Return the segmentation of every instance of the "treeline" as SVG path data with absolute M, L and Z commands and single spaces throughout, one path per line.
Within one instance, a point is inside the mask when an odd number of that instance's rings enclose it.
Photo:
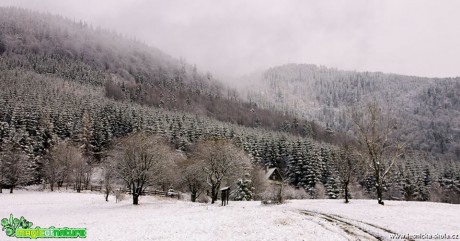
M 117 139 L 136 132 L 142 131 L 161 136 L 173 149 L 188 153 L 195 151 L 195 143 L 215 138 L 228 140 L 245 151 L 254 164 L 260 166 L 279 167 L 287 182 L 295 187 L 302 189 L 312 198 L 338 198 L 343 196 L 343 189 L 335 164 L 341 152 L 336 146 L 277 132 L 273 132 L 258 128 L 249 128 L 183 112 L 175 112 L 128 103 L 119 102 L 103 96 L 104 88 L 84 85 L 32 73 L 25 73 L 12 70 L 2 72 L 0 86 L 2 108 L 0 112 L 1 127 L 0 134 L 2 153 L 10 152 L 10 147 L 25 155 L 29 175 L 14 182 L 4 176 L 3 183 L 7 185 L 42 183 L 46 176 L 43 169 L 52 148 L 63 141 L 77 148 L 78 152 L 85 158 L 82 176 L 89 175 L 92 168 L 100 165 L 112 150 Z M 459 195 L 460 168 L 456 162 L 441 162 L 428 156 L 404 157 L 406 163 L 394 171 L 400 176 L 385 184 L 388 191 L 396 188 L 389 198 L 399 199 L 405 197 L 405 192 L 414 192 L 406 197 L 414 200 L 435 200 L 425 194 L 422 188 L 430 194 L 434 184 L 438 186 L 437 200 L 454 202 Z M 374 184 L 372 175 L 361 172 L 354 181 L 356 197 L 373 197 Z M 9 163 L 4 161 L 5 171 Z M 430 176 L 426 177 L 426 168 Z M 410 184 L 412 189 L 405 188 Z

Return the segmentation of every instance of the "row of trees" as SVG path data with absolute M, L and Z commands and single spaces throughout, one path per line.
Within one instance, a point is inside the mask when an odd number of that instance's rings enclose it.
M 108 154 L 114 141 L 133 132 L 143 130 L 163 137 L 174 149 L 189 152 L 195 148 L 195 143 L 214 137 L 228 140 L 243 148 L 252 160 L 260 166 L 278 167 L 285 175 L 289 183 L 296 187 L 305 189 L 311 197 L 318 197 L 318 185 L 325 186 L 327 198 L 338 198 L 341 194 L 341 181 L 334 163 L 342 154 L 338 147 L 312 140 L 255 128 L 246 128 L 178 112 L 171 112 L 130 104 L 124 104 L 98 96 L 98 90 L 56 79 L 48 79 L 37 75 L 6 70 L 2 76 L 1 101 L 3 105 L 0 114 L 2 121 L 0 135 L 2 145 L 13 144 L 25 154 L 29 176 L 23 183 L 37 183 L 44 179 L 43 167 L 48 161 L 46 157 L 58 143 L 64 140 L 70 145 L 77 146 L 83 157 L 85 170 L 94 164 L 102 161 Z M 442 162 L 428 155 L 409 154 L 400 157 L 407 165 L 393 165 L 397 167 L 384 175 L 390 177 L 381 184 L 384 196 L 395 185 L 402 186 L 401 182 L 397 183 L 391 179 L 400 171 L 406 180 L 406 170 L 414 170 L 411 179 L 422 180 L 425 168 L 430 171 L 429 182 L 431 186 L 439 184 L 442 196 L 459 186 L 455 170 L 459 170 L 456 162 Z M 364 196 L 372 197 L 375 190 L 375 178 L 369 173 L 364 173 L 356 178 L 354 185 L 358 184 L 363 190 Z M 403 189 L 397 195 L 393 194 L 386 198 L 404 198 Z M 413 181 L 412 185 L 423 187 L 422 183 Z M 4 177 L 3 182 L 7 185 L 11 182 Z M 427 200 L 427 198 L 416 197 L 415 200 Z M 441 198 L 446 202 L 455 198 Z M 14 77 L 15 85 L 8 84 Z M 393 151 L 396 147 L 386 149 Z
M 219 139 L 204 141 L 197 143 L 193 151 L 189 153 L 178 152 L 173 149 L 164 138 L 143 132 L 139 132 L 117 140 L 113 149 L 109 151 L 107 156 L 99 166 L 102 170 L 102 174 L 99 178 L 103 185 L 103 190 L 106 194 L 107 201 L 108 195 L 117 189 L 128 187 L 133 198 L 133 204 L 137 205 L 139 201 L 139 196 L 149 188 L 157 188 L 165 190 L 171 185 L 191 193 L 191 199 L 194 203 L 203 192 L 208 191 L 213 204 L 217 199 L 220 188 L 222 184 L 235 186 L 238 178 L 244 177 L 244 173 L 249 173 L 252 167 L 249 159 L 243 150 L 225 140 Z M 62 188 L 63 183 L 73 182 L 78 193 L 81 189 L 88 189 L 86 181 L 91 181 L 91 166 L 84 162 L 81 152 L 77 148 L 66 143 L 60 143 L 51 151 L 43 170 L 46 183 L 50 186 L 52 191 L 55 184 Z
M 173 150 L 181 146 L 176 146 L 170 135 L 161 131 L 155 133 L 164 135 L 160 140 L 143 135 L 136 135 L 120 140 L 114 140 L 115 147 L 107 147 L 103 159 L 105 187 L 107 194 L 112 190 L 110 183 L 118 179 L 128 183 L 134 196 L 139 194 L 148 186 L 154 183 L 164 189 L 171 185 L 191 193 L 193 201 L 205 190 L 209 190 L 209 194 L 214 202 L 217 198 L 217 192 L 224 178 L 228 181 L 229 177 L 224 177 L 218 173 L 238 173 L 238 178 L 233 176 L 233 185 L 237 184 L 238 195 L 234 194 L 236 199 L 251 197 L 250 192 L 241 190 L 252 190 L 247 180 L 254 179 L 255 174 L 248 178 L 242 174 L 240 167 L 252 162 L 239 160 L 251 159 L 253 164 L 279 167 L 286 177 L 288 183 L 298 188 L 305 189 L 311 198 L 350 198 L 349 186 L 361 185 L 365 196 L 373 197 L 372 192 L 377 192 L 379 203 L 382 203 L 384 192 L 388 193 L 387 198 L 403 198 L 407 200 L 432 200 L 457 202 L 460 176 L 454 171 L 458 166 L 446 166 L 443 172 L 438 172 L 434 167 L 420 161 L 428 157 L 407 153 L 399 159 L 404 161 L 396 165 L 396 158 L 388 159 L 387 151 L 399 156 L 399 148 L 394 148 L 383 135 L 390 135 L 386 132 L 381 132 L 392 125 L 381 125 L 380 112 L 371 105 L 368 117 L 356 117 L 362 128 L 370 131 L 361 133 L 366 136 L 364 144 L 371 149 L 368 154 L 358 154 L 350 145 L 340 149 L 299 139 L 294 142 L 282 135 L 278 140 L 273 137 L 260 140 L 249 138 L 242 138 L 236 132 L 232 135 L 220 134 L 210 132 L 190 143 L 179 153 L 187 153 L 181 158 L 175 157 Z M 70 184 L 78 191 L 90 185 L 93 168 L 101 163 L 96 162 L 90 145 L 82 144 L 86 138 L 79 138 L 80 142 L 74 144 L 71 140 L 54 145 L 40 161 L 44 164 L 39 168 L 33 166 L 31 160 L 20 146 L 16 144 L 17 150 L 13 156 L 24 156 L 22 169 L 28 172 L 7 171 L 3 181 L 8 184 L 15 185 L 26 180 L 30 182 L 32 174 L 39 174 L 53 189 L 54 185 L 62 187 L 63 183 Z M 149 163 L 150 174 L 138 180 L 127 181 L 121 174 L 114 175 L 113 169 L 120 162 L 127 162 L 124 171 L 132 170 L 140 156 L 145 158 L 144 152 L 151 152 Z M 14 163 L 5 158 L 2 162 L 5 171 Z M 216 160 L 231 164 L 227 166 L 216 165 Z M 10 144 L 6 144 L 2 153 L 8 153 Z M 366 161 L 372 167 L 366 170 L 362 168 Z M 205 166 L 222 167 L 218 172 Z M 205 142 L 210 138 L 218 138 L 222 141 Z M 237 146 L 245 149 L 249 156 L 240 151 Z M 8 143 L 10 139 L 4 138 L 1 142 Z M 451 193 L 451 197 L 446 197 L 446 193 Z M 154 177 L 153 182 L 146 180 Z M 380 126 L 371 126 L 378 122 Z M 81 132 L 93 132 L 90 126 L 90 130 Z M 323 192 L 321 186 L 325 186 Z
M 87 189 L 90 184 L 93 168 L 90 161 L 82 155 L 82 153 L 80 149 L 65 142 L 61 142 L 52 148 L 50 154 L 44 157 L 43 172 L 44 181 L 50 185 L 51 192 L 56 184 L 59 189 L 66 183 L 66 185 L 74 183 L 73 184 L 74 189 L 79 192 L 83 189 Z

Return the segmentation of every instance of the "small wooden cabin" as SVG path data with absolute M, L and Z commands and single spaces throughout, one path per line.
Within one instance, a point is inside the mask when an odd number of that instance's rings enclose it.
M 270 181 L 273 182 L 283 182 L 283 179 L 278 169 L 279 168 L 270 168 L 266 167 L 265 174 L 265 178 Z

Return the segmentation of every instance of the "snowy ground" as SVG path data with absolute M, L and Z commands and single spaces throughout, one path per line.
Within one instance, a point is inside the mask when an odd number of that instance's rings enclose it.
M 230 202 L 229 206 L 223 207 L 219 205 L 201 204 L 158 197 L 142 197 L 138 206 L 131 205 L 129 199 L 116 204 L 112 198 L 109 202 L 105 202 L 102 194 L 18 191 L 13 194 L 6 193 L 0 194 L 0 219 L 7 217 L 12 213 L 16 217 L 24 216 L 36 226 L 45 227 L 53 226 L 58 227 L 87 228 L 87 240 L 137 240 L 276 240 L 390 240 L 391 233 L 412 234 L 460 234 L 460 206 L 447 204 L 411 202 L 386 202 L 384 206 L 377 205 L 375 200 L 354 200 L 349 204 L 343 204 L 341 200 L 293 200 L 283 205 L 264 206 L 257 202 Z M 1 231 L 0 240 L 16 240 L 7 236 Z

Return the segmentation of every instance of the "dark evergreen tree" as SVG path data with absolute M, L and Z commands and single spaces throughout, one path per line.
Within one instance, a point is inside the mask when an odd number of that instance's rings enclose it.
M 252 201 L 254 198 L 254 187 L 253 187 L 250 179 L 245 178 L 243 179 L 238 179 L 237 184 L 236 182 L 237 188 L 237 190 L 236 190 L 234 199 L 237 201 Z

